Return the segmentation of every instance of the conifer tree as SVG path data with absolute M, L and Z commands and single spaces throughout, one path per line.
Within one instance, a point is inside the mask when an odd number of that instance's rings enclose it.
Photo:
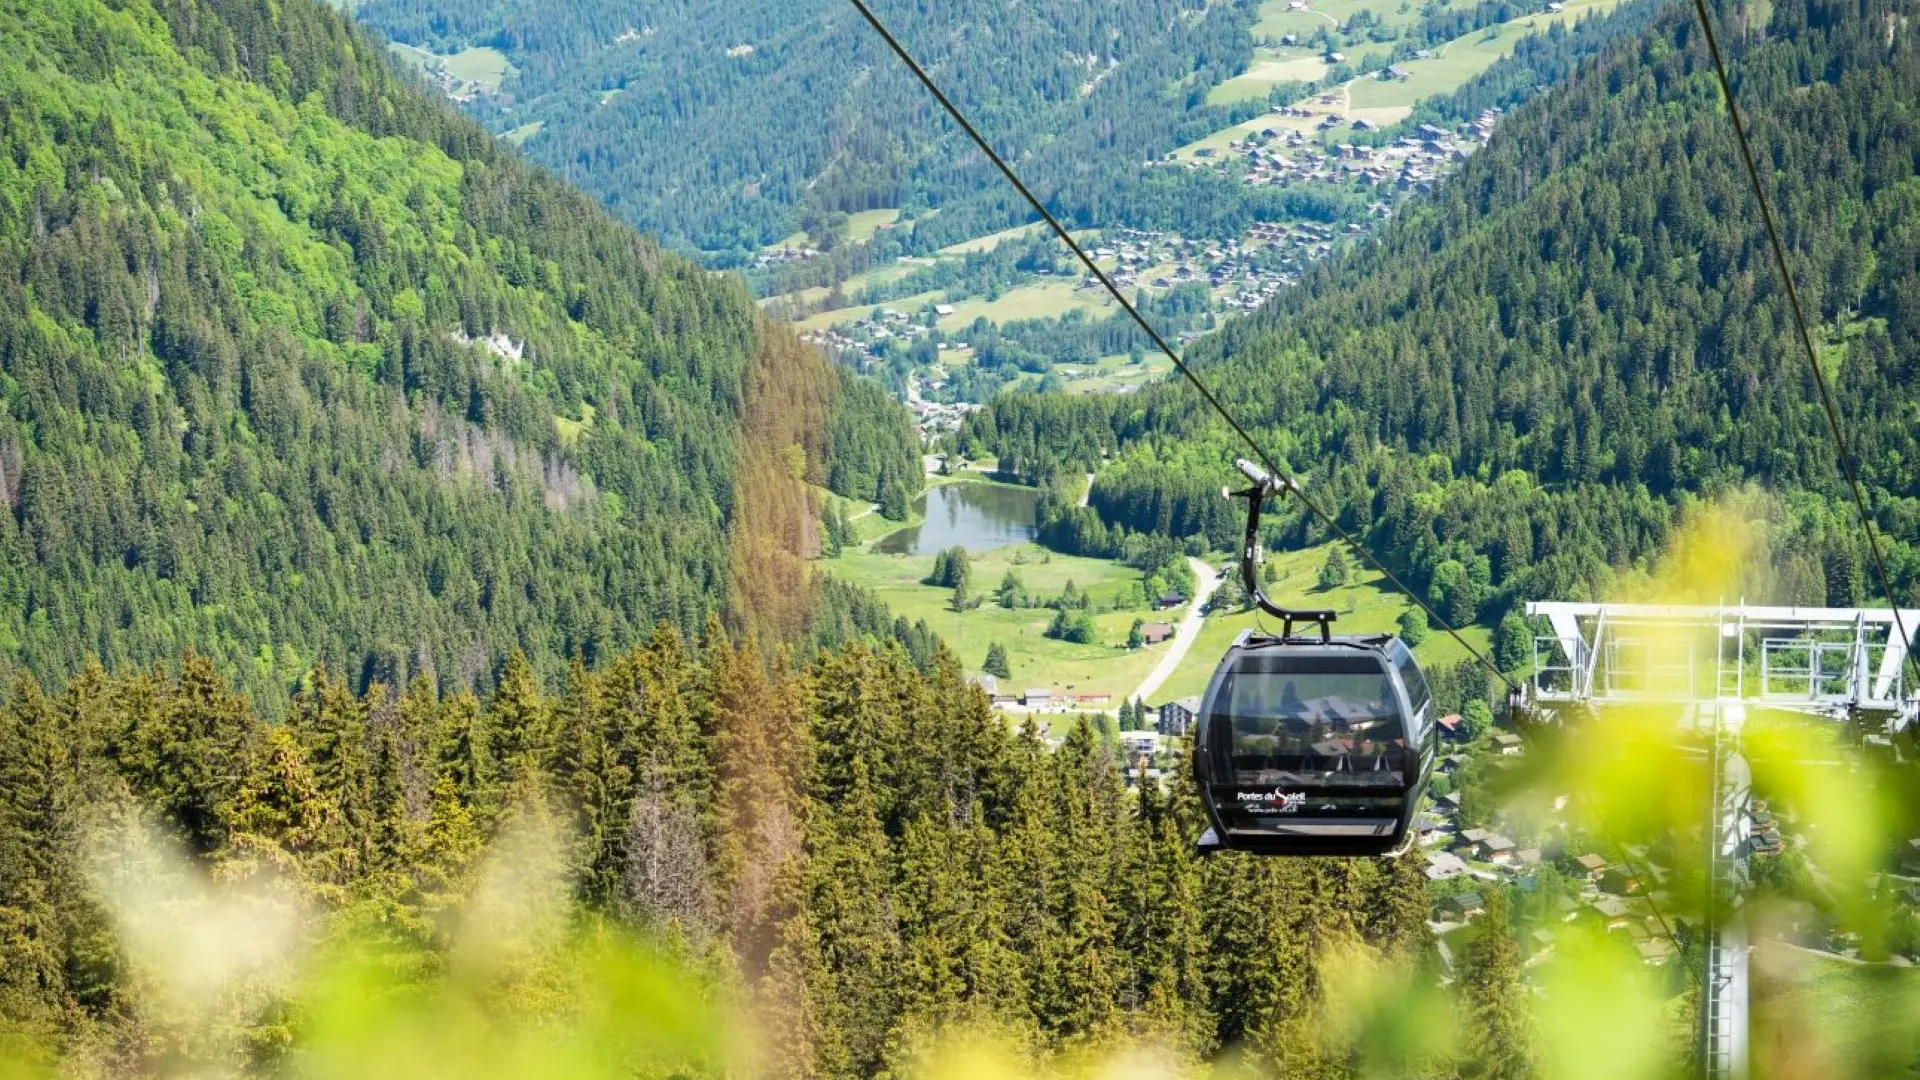
M 854 760 L 845 799 L 830 810 L 816 801 L 810 803 L 809 818 L 815 822 L 808 852 L 809 908 L 813 933 L 818 935 L 819 964 L 807 979 L 819 1004 L 819 1066 L 826 1076 L 872 1075 L 884 1061 L 887 1037 L 897 1016 L 901 977 L 899 932 L 889 902 L 888 864 L 892 845 L 881 827 L 876 795 L 864 761 Z
M 996 591 L 996 601 L 1003 609 L 1012 610 L 1019 606 L 1025 594 L 1025 587 L 1019 578 L 1012 570 L 1008 570 Z
M 511 784 L 519 784 L 537 773 L 549 757 L 552 734 L 549 728 L 550 718 L 536 676 L 524 653 L 516 650 L 504 665 L 499 682 L 487 702 L 495 759 L 504 780 Z
M 1528 1060 L 1529 1032 L 1525 989 L 1520 980 L 1520 958 L 1504 891 L 1496 888 L 1488 891 L 1485 910 L 1477 921 L 1477 935 L 1465 950 L 1461 982 L 1466 1007 L 1468 1040 L 1460 1074 L 1464 1080 L 1521 1080 L 1533 1074 Z
M 1336 544 L 1328 549 L 1328 553 L 1317 576 L 1317 583 L 1322 590 L 1331 590 L 1348 584 L 1352 573 L 1349 562 L 1342 545 Z
M 81 898 L 65 887 L 73 875 L 64 862 L 71 845 L 66 818 L 67 756 L 51 704 L 30 674 L 18 678 L 0 711 L 0 955 L 0 1016 L 36 1035 L 52 1034 L 65 1018 L 67 947 L 62 907 Z
M 375 831 L 374 780 L 368 746 L 367 701 L 322 668 L 315 671 L 309 686 L 294 699 L 290 723 L 299 736 L 305 760 L 296 764 L 282 756 L 280 782 L 308 784 L 315 796 L 324 791 L 329 806 L 319 827 L 323 833 L 306 837 L 304 843 L 325 849 L 329 867 L 315 869 L 330 881 L 341 882 L 356 878 L 374 863 L 372 845 Z M 296 774 L 307 771 L 311 779 Z
M 990 643 L 982 668 L 983 672 L 1001 679 L 1008 679 L 1012 677 L 1011 666 L 1007 651 L 998 641 Z

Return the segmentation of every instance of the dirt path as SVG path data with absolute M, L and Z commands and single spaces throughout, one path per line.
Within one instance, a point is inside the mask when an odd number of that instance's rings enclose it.
M 1197 584 L 1196 593 L 1189 605 L 1185 616 L 1177 626 L 1167 652 L 1154 669 L 1133 693 L 1132 698 L 1152 703 L 1152 698 L 1180 667 L 1199 635 L 1204 623 L 1204 610 L 1207 602 L 1222 581 L 1222 577 L 1200 560 L 1190 558 L 1189 563 L 1195 575 Z

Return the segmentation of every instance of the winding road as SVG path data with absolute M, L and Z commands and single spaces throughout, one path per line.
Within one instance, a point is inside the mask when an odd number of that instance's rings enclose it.
M 1175 632 L 1166 652 L 1154 669 L 1127 700 L 1137 699 L 1152 704 L 1152 698 L 1180 667 L 1202 630 L 1206 604 L 1224 579 L 1200 559 L 1188 558 L 1196 580 L 1196 592 Z

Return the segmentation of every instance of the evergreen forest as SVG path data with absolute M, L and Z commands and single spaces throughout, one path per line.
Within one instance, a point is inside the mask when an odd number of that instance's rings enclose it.
M 861 500 L 920 485 L 918 442 L 904 411 L 757 316 L 745 290 L 660 250 L 397 76 L 380 47 L 336 13 L 311 3 L 175 0 L 158 4 L 22 0 L 0 7 L 8 53 L 0 68 L 0 501 L 0 663 L 58 681 L 96 657 L 115 670 L 202 652 L 264 708 L 277 708 L 302 674 L 320 664 L 363 685 L 429 674 L 447 689 L 487 685 L 515 649 L 551 679 L 577 654 L 595 662 L 634 645 L 664 621 L 693 634 L 725 603 L 735 559 L 729 532 L 759 497 L 743 454 L 776 455 L 801 478 Z M 752 430 L 785 443 L 748 448 Z

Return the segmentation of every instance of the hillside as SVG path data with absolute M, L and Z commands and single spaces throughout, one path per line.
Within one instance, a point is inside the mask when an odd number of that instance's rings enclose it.
M 740 260 L 832 215 L 903 209 L 911 220 L 939 206 L 939 222 L 923 221 L 922 252 L 1025 221 L 972 153 L 847 3 L 830 0 L 658 4 L 621 0 L 536 0 L 475 4 L 428 0 L 365 0 L 355 15 L 400 43 L 454 58 L 477 46 L 498 49 L 516 70 L 497 94 L 471 95 L 474 113 L 496 130 L 517 132 L 527 152 L 641 227 L 678 245 Z M 1014 5 L 967 0 L 930 7 L 894 4 L 879 7 L 1010 153 L 1027 160 L 1043 187 L 1103 185 L 1135 172 L 1145 158 L 1261 108 L 1202 107 L 1206 89 L 1232 76 L 1250 57 L 1255 3 L 1157 0 L 1094 6 L 1062 0 Z
M 1428 586 L 1455 619 L 1497 619 L 1516 598 L 1593 595 L 1658 551 L 1688 500 L 1752 481 L 1781 494 L 1788 509 L 1776 529 L 1780 600 L 1852 604 L 1875 592 L 1822 420 L 1716 88 L 1685 11 L 1670 11 L 1647 38 L 1613 48 L 1560 89 L 1517 111 L 1459 176 L 1385 230 L 1378 244 L 1338 260 L 1192 352 L 1206 378 L 1375 550 Z M 1920 486 L 1915 473 L 1920 344 L 1920 181 L 1915 175 L 1920 133 L 1910 106 L 1920 85 L 1912 3 L 1774 4 L 1769 24 L 1735 33 L 1738 82 L 1878 519 L 1892 540 L 1896 588 L 1909 600 L 1920 582 Z M 1043 482 L 1060 478 L 1047 536 L 1067 551 L 1108 551 L 1123 531 L 1158 531 L 1230 545 L 1237 526 L 1217 492 L 1236 447 L 1185 386 L 1172 383 L 1124 401 L 1007 398 L 970 422 L 958 442 Z M 1096 481 L 1089 510 L 1075 510 L 1066 491 L 1106 452 L 1115 455 Z M 1320 535 L 1296 513 L 1282 518 L 1275 539 L 1292 545 Z
M 554 675 L 575 652 L 592 659 L 641 640 L 661 620 L 696 631 L 727 595 L 747 416 L 795 443 L 809 478 L 861 499 L 878 499 L 883 482 L 918 486 L 917 443 L 900 410 L 852 385 L 757 315 L 747 294 L 620 226 L 589 200 L 523 163 L 392 71 L 383 50 L 334 12 L 306 2 L 10 0 L 0 6 L 0 358 L 0 544 L 0 662 L 58 678 L 96 656 L 115 669 L 201 651 L 267 703 L 315 665 L 396 684 L 425 671 L 451 687 L 485 681 L 514 648 Z

